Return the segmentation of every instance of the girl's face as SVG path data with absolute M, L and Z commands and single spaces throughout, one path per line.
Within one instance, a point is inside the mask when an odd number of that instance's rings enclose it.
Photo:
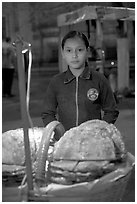
M 87 49 L 83 40 L 78 37 L 74 37 L 76 38 L 71 38 L 67 39 L 64 45 L 64 48 L 62 52 L 63 56 L 63 58 L 64 58 L 71 69 L 80 69 L 84 67 L 85 66 L 85 62 L 87 58 Z

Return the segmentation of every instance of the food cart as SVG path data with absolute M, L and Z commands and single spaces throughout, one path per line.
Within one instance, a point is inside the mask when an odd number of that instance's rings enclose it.
M 105 57 L 104 55 L 103 44 L 104 35 L 103 30 L 103 22 L 108 21 L 112 24 L 117 21 L 122 22 L 123 28 L 123 32 L 122 36 L 118 36 L 116 32 L 117 56 L 117 82 L 115 81 L 113 77 L 111 77 L 111 83 L 113 87 L 113 89 L 116 89 L 116 85 L 118 90 L 119 91 L 123 91 L 124 89 L 129 87 L 129 45 L 128 26 L 127 22 L 133 22 L 135 19 L 135 9 L 119 7 L 114 7 L 92 6 L 86 6 L 82 8 L 74 11 L 62 14 L 58 16 L 59 38 L 59 68 L 61 72 L 66 70 L 67 68 L 66 64 L 61 54 L 61 48 L 60 44 L 63 37 L 68 31 L 75 30 L 82 31 L 88 37 L 90 44 L 90 46 L 95 48 L 98 52 L 99 56 L 100 56 L 96 62 L 99 71 L 103 73 L 104 63 Z M 91 53 L 89 53 L 89 61 L 90 63 Z
M 128 158 L 126 168 L 121 168 L 120 171 L 116 171 L 111 174 L 105 176 L 92 182 L 85 183 L 75 184 L 71 186 L 53 185 L 47 185 L 46 182 L 44 187 L 39 187 L 35 182 L 34 176 L 32 170 L 32 163 L 30 153 L 30 142 L 28 133 L 30 126 L 33 130 L 33 126 L 30 119 L 28 102 L 29 95 L 26 96 L 25 86 L 24 71 L 24 66 L 22 56 L 23 43 L 21 39 L 18 39 L 16 42 L 18 63 L 19 84 L 20 92 L 20 99 L 22 118 L 23 123 L 24 141 L 26 163 L 25 170 L 25 176 L 22 180 L 22 175 L 24 175 L 24 170 L 20 172 L 15 173 L 10 175 L 10 178 L 14 176 L 20 183 L 21 179 L 22 181 L 18 186 L 5 187 L 5 201 L 31 201 L 66 202 L 66 201 L 73 202 L 89 201 L 94 202 L 108 201 L 111 202 L 115 201 L 116 202 L 121 200 L 132 170 L 134 165 L 134 156 L 128 153 Z M 80 22 L 84 23 L 84 21 L 92 18 L 97 19 L 97 35 L 101 41 L 97 41 L 101 46 L 102 38 L 100 22 L 100 16 L 98 20 L 97 12 L 97 7 L 86 7 L 70 14 L 59 16 L 58 21 L 60 28 L 60 41 L 64 35 L 71 27 L 67 25 L 76 24 Z M 41 142 L 40 155 L 42 151 L 42 167 L 36 166 L 40 174 L 45 174 L 45 168 L 43 169 L 41 168 L 45 167 L 48 155 L 49 143 L 54 130 L 58 124 L 57 120 L 54 125 L 50 123 L 47 127 L 42 130 L 43 134 Z M 64 62 L 59 54 L 59 59 L 61 71 L 65 69 Z M 109 13 L 108 16 L 115 18 L 113 8 L 108 8 L 107 12 Z M 133 11 L 127 10 L 129 13 L 133 14 Z M 120 12 L 122 10 L 115 10 Z M 134 16 L 130 15 L 132 18 Z M 5 175 L 9 178 L 7 174 Z

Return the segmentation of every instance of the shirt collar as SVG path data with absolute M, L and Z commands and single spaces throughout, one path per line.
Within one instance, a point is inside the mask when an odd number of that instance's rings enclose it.
M 68 66 L 68 70 L 66 71 L 65 80 L 64 78 L 64 83 L 69 83 L 70 82 L 75 78 L 76 78 L 72 73 L 70 69 L 69 68 Z M 84 79 L 90 79 L 91 77 L 91 71 L 87 65 L 82 73 L 79 77 L 83 78 Z

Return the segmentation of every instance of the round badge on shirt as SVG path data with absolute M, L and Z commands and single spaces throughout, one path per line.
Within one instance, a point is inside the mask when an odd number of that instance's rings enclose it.
M 88 99 L 92 101 L 95 101 L 98 97 L 99 94 L 97 89 L 93 88 L 92 88 L 88 90 L 87 95 Z

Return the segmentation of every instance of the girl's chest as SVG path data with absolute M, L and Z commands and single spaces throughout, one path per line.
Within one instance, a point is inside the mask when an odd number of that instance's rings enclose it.
M 74 80 L 69 83 L 63 85 L 62 88 L 59 89 L 57 93 L 57 99 L 63 101 L 76 101 L 74 100 L 85 101 L 85 100 L 88 101 L 93 102 L 99 99 L 100 95 L 100 88 L 98 83 L 93 83 L 92 81 L 88 80 L 77 80 L 79 81 Z

